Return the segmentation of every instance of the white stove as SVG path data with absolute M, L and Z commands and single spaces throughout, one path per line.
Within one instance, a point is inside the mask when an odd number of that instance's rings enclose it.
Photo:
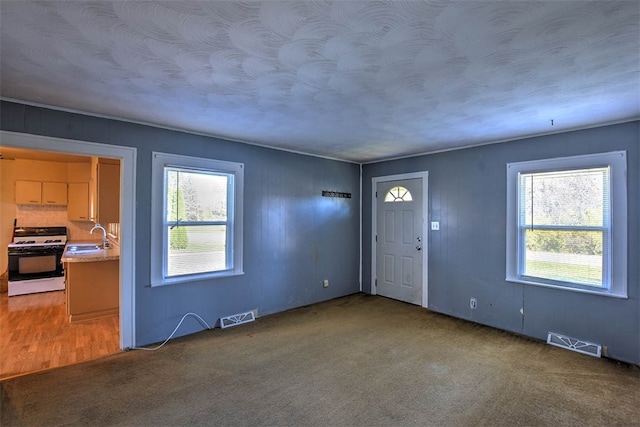
M 8 245 L 8 248 L 34 247 L 49 246 L 65 246 L 67 238 L 65 234 L 65 236 L 36 236 L 23 238 L 20 240 L 16 240 Z
M 8 295 L 11 296 L 65 289 L 64 271 L 61 259 L 67 239 L 67 232 L 66 227 L 14 227 L 14 241 L 8 245 L 9 266 L 8 271 Z

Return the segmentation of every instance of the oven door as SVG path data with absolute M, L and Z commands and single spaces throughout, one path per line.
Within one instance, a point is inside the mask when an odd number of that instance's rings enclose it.
M 60 277 L 64 276 L 63 264 L 61 262 L 63 248 L 58 249 L 50 248 L 31 248 L 26 250 L 22 249 L 15 251 L 9 250 L 8 259 L 8 281 L 17 281 L 39 279 L 53 277 Z

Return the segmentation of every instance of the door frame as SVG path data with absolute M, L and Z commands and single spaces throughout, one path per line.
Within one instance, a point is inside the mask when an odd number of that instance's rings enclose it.
M 376 193 L 378 183 L 385 182 L 419 178 L 422 179 L 422 207 L 423 211 L 422 234 L 423 243 L 422 258 L 422 307 L 428 308 L 428 253 L 429 239 L 427 223 L 428 225 L 428 171 L 422 171 L 410 173 L 372 177 L 372 191 L 371 195 L 372 199 L 372 219 L 371 240 L 372 244 L 371 251 L 372 256 L 371 271 L 371 295 L 377 295 L 376 278 L 377 258 L 375 237 L 377 233 L 377 206 Z
M 136 166 L 137 148 L 122 146 L 59 138 L 0 130 L 0 138 L 3 146 L 80 155 L 115 158 L 121 160 L 120 191 L 121 196 L 120 211 L 120 255 L 119 259 L 120 273 L 120 350 L 136 347 L 135 326 L 135 232 L 135 210 Z

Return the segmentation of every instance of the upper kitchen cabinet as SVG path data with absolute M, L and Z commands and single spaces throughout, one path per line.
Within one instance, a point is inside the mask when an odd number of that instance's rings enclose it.
M 67 205 L 67 185 L 65 181 L 64 183 L 58 182 L 42 182 L 42 204 L 47 205 Z
M 28 181 L 16 180 L 16 204 L 20 204 L 67 205 L 67 184 L 62 182 L 48 182 Z
M 89 221 L 90 217 L 89 213 L 90 209 L 89 198 L 89 182 L 83 182 L 79 183 L 68 183 L 68 204 L 67 209 L 68 219 L 72 221 Z
M 91 177 L 89 188 L 90 210 L 91 221 L 102 224 L 115 223 L 119 223 L 120 201 L 120 167 L 119 160 L 96 158 L 92 158 Z
M 34 181 L 15 181 L 15 192 L 16 204 L 41 204 L 42 200 L 42 183 Z
M 86 163 L 68 163 L 68 202 L 67 209 L 68 219 L 72 221 L 90 221 L 90 206 L 89 189 L 92 176 L 91 172 L 92 166 L 90 162 L 90 157 Z
M 67 205 L 67 163 L 24 159 L 16 159 L 14 168 L 15 172 L 15 202 L 19 205 L 23 204 L 36 205 Z

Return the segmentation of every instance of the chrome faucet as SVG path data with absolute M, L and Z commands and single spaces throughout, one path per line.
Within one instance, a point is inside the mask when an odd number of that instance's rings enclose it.
M 103 240 L 102 247 L 103 249 L 107 249 L 110 247 L 109 242 L 107 238 L 107 233 L 104 227 L 102 227 L 98 222 L 90 231 L 90 235 L 91 233 L 92 235 L 94 230 L 99 229 L 102 231 L 103 235 Z

